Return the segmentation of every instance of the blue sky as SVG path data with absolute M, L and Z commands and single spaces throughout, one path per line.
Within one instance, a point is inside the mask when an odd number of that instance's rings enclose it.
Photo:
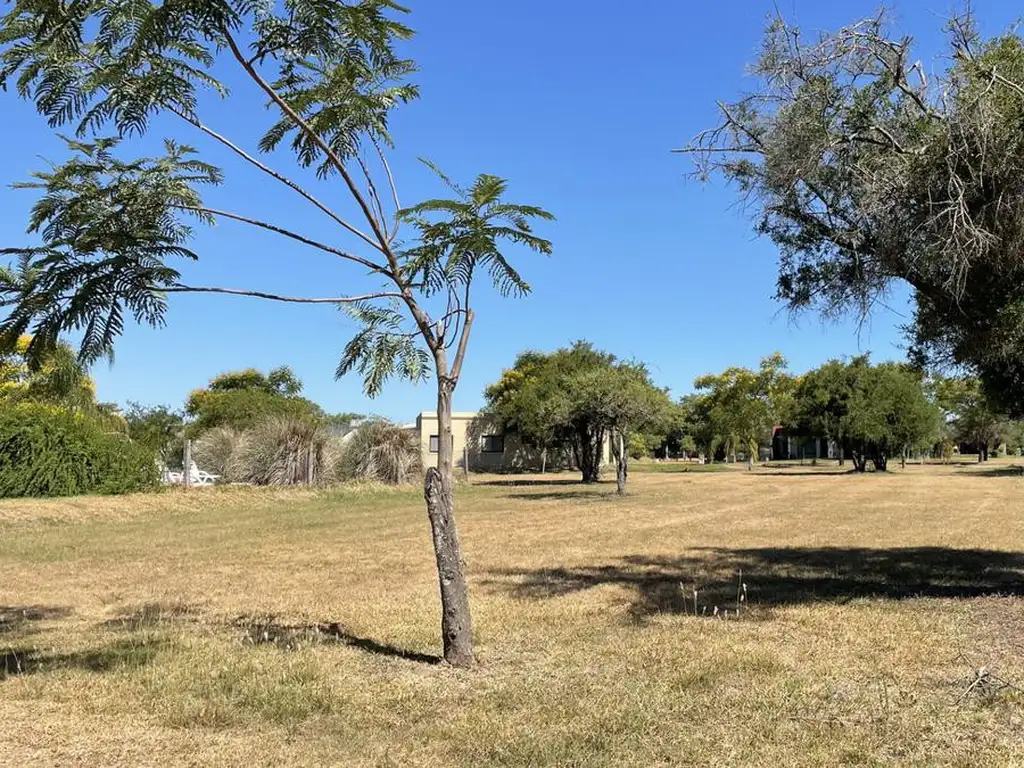
M 746 86 L 744 67 L 756 51 L 771 2 L 693 3 L 653 0 L 641 3 L 522 0 L 516 3 L 447 0 L 414 3 L 410 23 L 419 32 L 408 53 L 419 62 L 422 99 L 395 115 L 393 127 L 398 147 L 392 162 L 405 204 L 444 191 L 415 158 L 426 155 L 459 181 L 487 171 L 511 179 L 510 198 L 548 207 L 559 219 L 541 230 L 556 246 L 551 259 L 516 252 L 516 262 L 535 289 L 527 299 L 505 300 L 481 290 L 477 325 L 454 405 L 462 411 L 480 407 L 482 390 L 525 348 L 552 349 L 583 337 L 619 356 L 646 361 L 658 383 L 682 395 L 696 376 L 732 365 L 755 366 L 761 356 L 779 349 L 798 372 L 831 357 L 869 351 L 878 359 L 903 357 L 899 325 L 910 317 L 905 292 L 898 290 L 866 326 L 821 323 L 813 316 L 793 319 L 772 299 L 777 256 L 770 243 L 754 238 L 749 221 L 720 181 L 703 186 L 686 179 L 687 160 L 669 152 L 715 120 L 715 100 L 733 98 Z M 362 395 L 358 377 L 334 381 L 335 364 L 353 326 L 336 311 L 321 307 L 285 306 L 232 297 L 175 296 L 164 330 L 131 327 L 121 340 L 114 365 L 99 364 L 94 371 L 101 400 L 180 405 L 189 391 L 223 370 L 289 364 L 303 380 L 307 394 L 329 410 L 379 413 L 404 422 L 432 406 L 432 386 L 394 382 L 373 402 Z M 184 273 L 191 282 L 310 295 L 337 295 L 367 287 L 360 276 L 321 253 L 227 223 L 200 233 L 195 244 L 203 259 Z M 207 196 L 210 204 L 261 217 L 352 246 L 300 199 L 253 174 L 196 134 L 184 133 L 172 122 L 153 125 L 195 145 L 227 170 L 227 183 Z M 0 185 L 23 179 L 45 159 L 61 159 L 63 150 L 31 107 L 0 93 Z M 265 123 L 259 98 L 248 83 L 227 72 L 232 98 L 204 106 L 205 121 L 251 148 Z M 808 31 L 829 28 L 872 14 L 876 2 L 779 0 L 781 9 Z M 894 9 L 902 31 L 915 34 L 929 63 L 952 5 L 944 0 L 902 0 Z M 0 190 L 0 244 L 28 243 L 22 231 L 32 192 Z M 986 34 L 1002 31 L 1020 12 L 1010 0 L 978 0 L 973 4 Z M 317 193 L 339 206 L 344 198 L 338 186 L 317 184 Z M 273 163 L 291 172 L 286 156 Z

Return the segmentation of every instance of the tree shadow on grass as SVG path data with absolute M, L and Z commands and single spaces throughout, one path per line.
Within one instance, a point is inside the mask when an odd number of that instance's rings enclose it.
M 295 650 L 309 645 L 333 643 L 349 646 L 374 655 L 390 658 L 396 658 L 426 664 L 439 664 L 443 659 L 439 656 L 405 649 L 352 633 L 336 622 L 301 624 L 284 624 L 271 617 L 241 617 L 233 622 L 233 626 L 242 630 L 242 641 L 248 645 L 269 645 L 285 650 Z
M 987 550 L 920 547 L 884 549 L 858 548 L 775 548 L 741 549 L 701 548 L 686 556 L 672 557 L 629 556 L 611 563 L 566 568 L 493 570 L 485 584 L 523 599 L 543 599 L 559 597 L 605 585 L 623 586 L 633 591 L 627 613 L 637 622 L 660 613 L 694 613 L 693 588 L 697 589 L 697 608 L 711 613 L 715 608 L 735 610 L 742 584 L 748 585 L 743 609 L 750 618 L 769 619 L 777 606 L 817 603 L 844 603 L 857 598 L 903 599 L 919 597 L 946 598 L 967 598 L 991 595 L 1024 595 L 1024 554 Z
M 954 470 L 953 474 L 960 475 L 977 477 L 998 478 L 1004 478 L 1008 477 L 1019 478 L 1024 477 L 1024 465 L 1018 465 L 989 466 L 983 466 L 973 469 L 962 469 Z
M 559 479 L 519 479 L 513 478 L 497 480 L 477 481 L 472 482 L 472 485 L 477 486 L 506 487 L 535 487 L 558 486 L 580 486 L 582 483 L 578 476 L 574 479 L 561 478 Z
M 139 605 L 135 607 L 127 608 L 116 616 L 103 622 L 102 626 L 108 629 L 132 632 L 136 632 L 170 623 L 196 622 L 199 618 L 199 613 L 195 607 L 186 603 L 174 602 L 158 602 Z
M 39 605 L 0 605 L 0 635 L 17 635 L 22 636 L 39 632 L 39 622 L 51 621 L 65 618 L 72 614 L 72 609 L 67 606 Z
M 443 660 L 438 656 L 405 649 L 352 633 L 336 622 L 293 624 L 283 623 L 274 616 L 260 615 L 243 615 L 233 620 L 213 619 L 208 625 L 217 628 L 226 628 L 237 634 L 246 646 L 268 645 L 284 650 L 296 650 L 314 645 L 339 644 L 350 646 L 371 654 L 435 665 Z M 125 609 L 116 616 L 102 623 L 102 628 L 130 632 L 135 632 L 171 625 L 198 624 L 204 622 L 204 617 L 194 605 L 180 602 L 150 603 Z
M 601 501 L 613 499 L 617 496 L 613 485 L 611 490 L 602 490 L 589 485 L 589 491 L 586 487 L 573 490 L 569 490 L 545 492 L 529 492 L 509 493 L 504 497 L 509 499 L 529 501 L 567 501 L 578 500 Z
M 744 475 L 741 471 L 736 473 L 742 476 L 757 477 L 799 477 L 803 478 L 810 477 L 832 477 L 857 475 L 856 471 L 851 468 L 847 469 L 830 468 L 817 470 L 811 469 L 763 468 L 752 472 L 748 472 Z M 860 474 L 874 474 L 871 470 L 869 472 Z
M 109 645 L 87 650 L 63 653 L 43 651 L 37 648 L 25 647 L 0 650 L 0 681 L 13 677 L 62 670 L 81 670 L 99 673 L 142 667 L 151 662 L 161 646 L 162 642 L 148 641 L 143 643 L 126 640 Z

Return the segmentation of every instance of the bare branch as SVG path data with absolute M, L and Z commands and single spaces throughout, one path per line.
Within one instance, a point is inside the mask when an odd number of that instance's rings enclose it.
M 371 137 L 371 141 L 377 153 L 388 180 L 396 213 L 393 229 L 388 234 L 389 243 L 394 239 L 397 234 L 400 222 L 397 213 L 402 210 L 394 177 L 389 164 L 383 151 L 376 139 Z
M 221 31 L 233 55 L 249 76 L 270 98 L 288 118 L 316 144 L 336 168 L 344 181 L 350 193 L 361 209 L 366 220 L 370 225 L 379 244 L 379 248 L 386 257 L 390 268 L 390 277 L 400 289 L 403 300 L 408 307 L 428 346 L 437 358 L 439 346 L 428 315 L 417 302 L 408 284 L 402 274 L 398 259 L 390 247 L 389 239 L 377 222 L 370 207 L 341 159 L 322 138 L 276 91 L 245 58 L 229 30 L 223 27 Z
M 179 209 L 208 214 L 241 222 L 265 229 L 345 259 L 362 265 L 373 271 L 390 277 L 390 271 L 384 266 L 346 252 L 331 246 L 278 226 L 266 222 L 230 212 L 206 207 L 180 206 L 171 206 Z
M 457 380 L 460 376 L 463 363 L 466 353 L 471 329 L 475 315 L 472 309 L 466 311 L 466 317 L 453 363 L 450 375 L 451 380 Z
M 172 112 L 201 131 L 230 149 L 248 162 L 292 189 L 302 196 L 348 231 L 361 239 L 370 246 L 380 250 L 380 246 L 369 236 L 345 220 L 295 182 L 274 170 L 219 133 L 202 123 L 197 119 L 172 109 Z
M 401 298 L 401 294 L 390 292 L 381 292 L 349 297 L 300 297 L 286 296 L 259 291 L 225 288 L 221 287 L 189 286 L 181 284 L 176 284 L 172 286 L 154 289 L 166 293 L 214 293 L 257 298 L 288 303 L 311 304 L 328 304 L 337 305 L 349 303 L 355 303 L 385 298 Z
M 222 27 L 221 31 L 233 55 L 250 77 L 270 98 L 289 119 L 315 143 L 339 172 L 374 232 L 382 250 L 388 250 L 387 239 L 377 222 L 369 205 L 352 178 L 341 159 L 323 139 L 277 92 L 259 73 L 240 50 L 229 30 Z

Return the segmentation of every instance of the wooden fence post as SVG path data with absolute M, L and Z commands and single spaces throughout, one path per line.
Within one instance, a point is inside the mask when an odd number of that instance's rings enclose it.
M 192 460 L 191 439 L 185 439 L 184 444 L 183 467 L 183 484 L 185 488 L 191 488 L 192 484 L 191 469 Z

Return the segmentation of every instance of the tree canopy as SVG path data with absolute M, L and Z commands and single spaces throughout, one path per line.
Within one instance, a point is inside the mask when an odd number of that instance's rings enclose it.
M 832 360 L 800 377 L 794 393 L 790 423 L 798 434 L 833 440 L 840 450 L 840 461 L 851 457 L 856 471 L 863 472 L 870 460 L 877 470 L 885 470 L 891 457 L 905 457 L 911 450 L 930 450 L 940 439 L 941 413 L 927 394 L 922 372 L 905 364 L 890 362 L 872 365 L 868 356 L 863 354 L 848 361 Z
M 593 482 L 598 479 L 604 451 L 609 438 L 614 441 L 620 490 L 624 488 L 628 444 L 632 436 L 654 429 L 668 430 L 671 407 L 667 394 L 652 383 L 646 367 L 641 364 L 619 360 L 612 354 L 595 349 L 589 342 L 579 341 L 572 346 L 547 354 L 530 351 L 521 354 L 511 369 L 505 371 L 500 380 L 486 389 L 487 411 L 504 429 L 518 433 L 521 439 L 542 449 L 568 446 L 585 482 Z
M 719 173 L 734 184 L 755 218 L 757 231 L 774 241 L 781 253 L 777 293 L 794 310 L 816 308 L 830 317 L 849 312 L 865 315 L 884 300 L 894 280 L 906 281 L 913 289 L 917 312 L 909 330 L 916 358 L 923 363 L 967 365 L 979 374 L 988 392 L 1009 410 L 1024 411 L 1024 173 L 1024 44 L 1016 32 L 982 40 L 969 13 L 955 16 L 948 25 L 949 56 L 936 72 L 914 57 L 912 37 L 894 35 L 886 12 L 831 33 L 810 37 L 778 16 L 771 21 L 752 71 L 756 85 L 743 99 L 720 103 L 721 124 L 698 135 L 684 151 L 695 157 L 698 177 Z
M 743 449 L 751 465 L 759 459 L 760 447 L 770 443 L 774 426 L 783 422 L 787 418 L 793 381 L 787 372 L 787 361 L 779 352 L 762 359 L 758 371 L 733 366 L 718 374 L 701 376 L 695 380 L 694 387 L 707 398 L 703 401 L 711 429 L 729 455 Z
M 326 417 L 320 406 L 301 396 L 302 384 L 287 367 L 279 367 L 266 374 L 254 369 L 225 373 L 212 378 L 207 387 L 195 390 L 188 397 L 184 410 L 191 420 L 187 430 L 190 436 L 196 436 L 216 427 L 229 427 L 241 432 L 271 418 L 286 416 L 320 422 Z
M 94 383 L 83 366 L 79 362 L 72 347 L 60 341 L 39 358 L 30 358 L 29 351 L 32 340 L 30 336 L 22 335 L 16 341 L 12 350 L 0 354 L 0 402 L 11 402 L 21 400 L 50 403 L 70 408 L 93 411 L 98 410 Z

